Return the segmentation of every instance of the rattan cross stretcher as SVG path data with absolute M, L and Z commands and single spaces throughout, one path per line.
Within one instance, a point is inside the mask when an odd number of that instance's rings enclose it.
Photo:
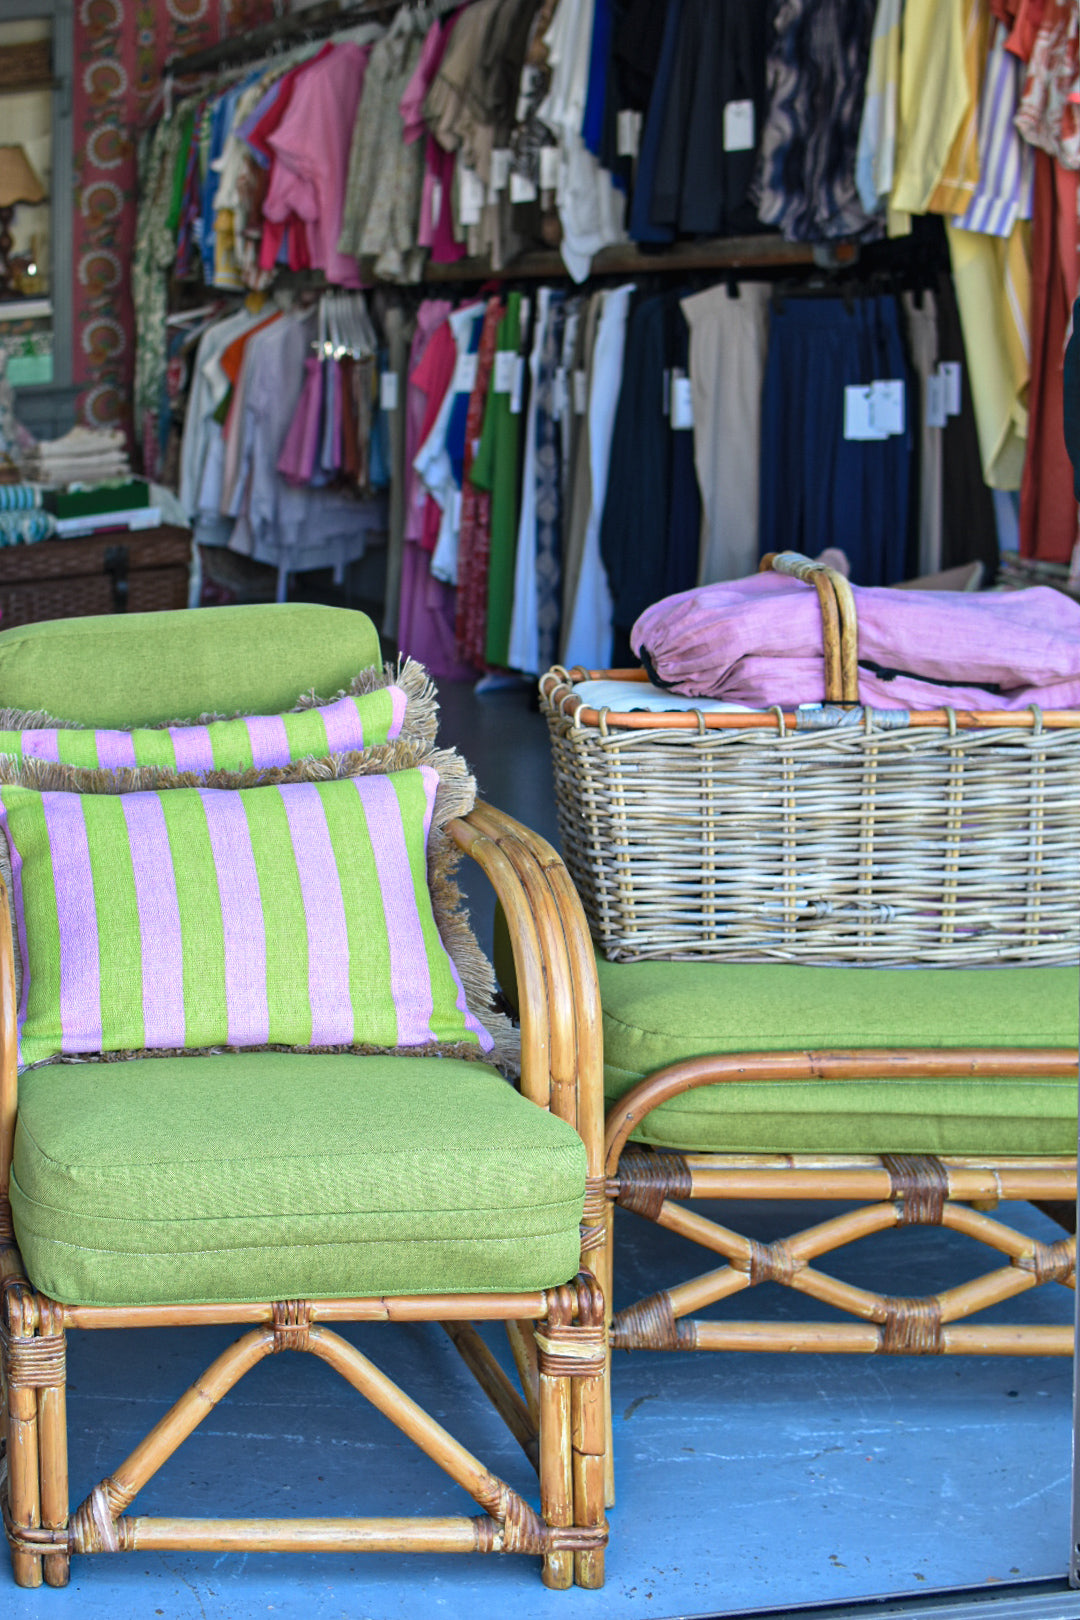
M 854 598 L 845 579 L 806 559 L 786 553 L 763 562 L 816 588 L 822 611 L 826 687 L 815 707 L 786 713 L 619 712 L 590 710 L 574 686 L 587 679 L 643 681 L 642 671 L 551 670 L 541 681 L 541 702 L 550 727 L 561 841 L 600 951 L 614 963 L 669 959 L 714 963 L 719 997 L 727 962 L 851 965 L 874 995 L 877 968 L 1027 966 L 1036 999 L 1042 966 L 1076 964 L 1080 929 L 1080 712 L 875 711 L 858 707 L 858 629 Z M 994 1047 L 745 1051 L 684 1057 L 648 1075 L 608 1109 L 606 1168 L 609 1199 L 701 1245 L 711 1268 L 619 1311 L 612 1324 L 612 1345 L 619 1348 L 1025 1354 L 1071 1354 L 1071 1326 L 984 1325 L 967 1319 L 1046 1281 L 1075 1287 L 1075 1238 L 1037 1243 L 990 1213 L 1002 1202 L 1032 1199 L 1068 1215 L 1076 1195 L 1076 1155 L 940 1156 L 882 1152 L 860 1155 L 654 1150 L 632 1140 L 654 1109 L 697 1088 L 791 1081 L 880 1081 L 883 1101 L 894 1078 L 1077 1078 L 1076 1043 L 1036 1051 Z M 985 1276 L 917 1300 L 854 1286 L 818 1267 L 819 1258 L 876 1231 L 919 1224 L 948 1226 L 988 1246 L 998 1263 Z M 697 1200 L 836 1200 L 860 1206 L 766 1246 L 689 1207 Z M 769 1280 L 844 1312 L 846 1321 L 703 1320 L 699 1312 Z M 611 1298 L 610 1226 L 599 1277 Z

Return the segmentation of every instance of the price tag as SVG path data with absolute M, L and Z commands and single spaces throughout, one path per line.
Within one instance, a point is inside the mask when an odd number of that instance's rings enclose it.
M 694 428 L 694 417 L 691 380 L 683 371 L 677 370 L 672 373 L 671 390 L 671 426 L 673 431 L 681 431 Z
M 392 412 L 398 408 L 399 380 L 397 372 L 388 370 L 381 373 L 380 378 L 380 409 L 386 412 Z
M 501 350 L 495 355 L 493 389 L 496 394 L 510 394 L 512 390 L 514 374 L 517 357 L 512 350 Z
M 489 200 L 495 200 L 500 192 L 504 191 L 507 187 L 509 179 L 512 153 L 509 148 L 494 148 L 491 154 L 490 167 Z
M 753 150 L 755 146 L 755 109 L 752 99 L 727 102 L 724 107 L 723 124 L 723 143 L 725 151 L 730 152 Z
M 478 175 L 472 170 L 464 166 L 459 166 L 459 195 L 460 225 L 465 226 L 473 226 L 480 223 L 485 199 L 484 187 Z
M 926 426 L 932 428 L 945 428 L 948 415 L 946 408 L 946 381 L 937 371 L 928 376 L 926 382 Z
M 584 370 L 578 369 L 573 372 L 573 395 L 574 411 L 576 415 L 582 416 L 586 413 L 587 405 L 587 378 Z
M 442 215 L 443 191 L 443 183 L 439 178 L 433 177 L 430 195 L 430 213 L 433 227 L 438 225 Z
M 517 354 L 514 358 L 514 370 L 513 383 L 510 395 L 510 412 L 514 415 L 520 415 L 522 407 L 526 361 L 523 356 Z
M 873 385 L 847 385 L 844 390 L 844 439 L 852 441 L 880 440 L 889 436 L 874 426 L 872 411 L 874 396 Z
M 455 489 L 452 497 L 450 518 L 452 530 L 456 532 L 460 530 L 463 499 L 462 491 Z
M 510 176 L 509 189 L 511 202 L 515 204 L 535 202 L 538 195 L 538 189 L 535 183 L 527 177 L 515 171 Z
M 639 153 L 643 116 L 641 112 L 633 109 L 623 109 L 618 112 L 616 121 L 617 151 L 618 156 L 636 159 Z
M 556 419 L 560 420 L 566 415 L 569 399 L 566 368 L 560 367 L 555 370 L 552 387 L 552 411 Z
M 453 381 L 452 392 L 457 393 L 471 393 L 475 385 L 478 365 L 478 357 L 476 353 L 465 353 L 458 356 Z
M 957 416 L 961 414 L 962 402 L 962 367 L 960 362 L 941 362 L 937 368 L 945 383 L 945 407 L 947 416 Z
M 871 419 L 874 428 L 884 436 L 902 435 L 905 430 L 905 392 L 903 379 L 875 380 L 872 386 Z
M 558 181 L 560 150 L 557 146 L 545 146 L 540 149 L 540 185 L 542 190 L 555 190 Z

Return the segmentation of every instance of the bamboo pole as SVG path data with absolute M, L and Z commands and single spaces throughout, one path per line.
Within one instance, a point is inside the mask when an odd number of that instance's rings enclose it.
M 524 1451 L 534 1470 L 539 1468 L 538 1430 L 527 1406 L 472 1324 L 444 1322 L 443 1327 L 476 1380 Z
M 308 1302 L 311 1320 L 326 1322 L 408 1322 L 458 1320 L 503 1320 L 513 1317 L 541 1317 L 545 1309 L 544 1291 L 525 1293 L 402 1296 L 395 1298 L 372 1297 Z M 274 1306 L 266 1302 L 238 1304 L 119 1306 L 60 1306 L 64 1326 L 88 1330 L 172 1326 L 271 1324 Z
M 570 1380 L 564 1376 L 557 1377 L 540 1372 L 540 1480 L 542 1517 L 549 1526 L 565 1528 L 574 1523 L 574 1484 L 570 1427 L 571 1411 Z M 544 1585 L 556 1590 L 568 1589 L 573 1583 L 574 1555 L 568 1551 L 552 1549 L 545 1554 L 542 1571 Z
M 470 1553 L 489 1549 L 482 1532 L 484 1520 L 450 1516 L 438 1518 L 304 1519 L 285 1518 L 250 1520 L 155 1518 L 134 1517 L 121 1521 L 122 1550 L 225 1552 L 325 1552 Z
M 924 1079 L 982 1077 L 1019 1078 L 1041 1077 L 1070 1078 L 1076 1074 L 1077 1056 L 1075 1049 L 956 1048 L 952 1049 L 864 1048 L 749 1052 L 718 1054 L 686 1060 L 659 1069 L 638 1084 L 609 1112 L 606 1136 L 606 1172 L 617 1179 L 619 1154 L 631 1134 L 649 1112 L 674 1097 L 705 1085 L 820 1080 L 849 1081 L 917 1077 Z
M 506 1321 L 505 1330 L 521 1383 L 524 1399 L 532 1424 L 538 1433 L 540 1420 L 539 1399 L 539 1378 L 533 1320 L 520 1319 Z M 540 1306 L 536 1317 L 543 1315 L 544 1305 Z
M 486 1469 L 484 1465 L 358 1350 L 331 1330 L 320 1326 L 312 1326 L 309 1333 L 310 1351 L 325 1361 L 434 1461 L 491 1515 L 508 1490 L 504 1483 Z
M 111 1510 L 114 1517 L 125 1509 L 149 1480 L 247 1372 L 274 1350 L 274 1335 L 272 1329 L 255 1329 L 228 1347 L 194 1383 L 105 1481 Z
M 25 1385 L 8 1386 L 8 1449 L 7 1458 L 10 1513 L 15 1529 L 37 1529 L 41 1522 L 39 1445 L 37 1391 Z M 16 1584 L 27 1589 L 42 1585 L 43 1575 L 41 1555 L 20 1551 L 12 1551 L 12 1565 Z
M 44 1529 L 63 1530 L 68 1526 L 69 1504 L 67 1438 L 66 1390 L 64 1382 L 38 1389 L 38 1415 L 41 1525 Z M 58 1588 L 68 1585 L 70 1570 L 69 1554 L 65 1551 L 47 1553 L 43 1560 L 43 1572 L 46 1585 Z
M 857 1323 L 819 1323 L 695 1322 L 696 1349 L 711 1351 L 798 1352 L 880 1354 L 882 1332 L 874 1325 Z M 965 1324 L 943 1328 L 944 1354 L 1031 1355 L 1061 1356 L 1073 1354 L 1073 1329 L 1069 1326 L 978 1326 Z

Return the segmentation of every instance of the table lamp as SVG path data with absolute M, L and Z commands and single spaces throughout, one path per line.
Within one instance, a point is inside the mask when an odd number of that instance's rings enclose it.
M 0 145 L 0 297 L 10 296 L 14 289 L 14 275 L 8 259 L 13 243 L 10 227 L 15 208 L 20 204 L 36 204 L 45 200 L 46 192 L 21 145 Z

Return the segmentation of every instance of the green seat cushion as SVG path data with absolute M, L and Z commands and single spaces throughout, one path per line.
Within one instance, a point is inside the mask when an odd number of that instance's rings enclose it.
M 651 1072 L 684 1058 L 743 1051 L 876 1047 L 1077 1047 L 1080 976 L 1075 968 L 941 969 L 862 969 L 788 965 L 657 962 L 613 964 L 596 958 L 602 1002 L 606 1097 L 609 1107 Z M 670 1100 L 645 1118 L 634 1139 L 661 1147 L 708 1151 L 861 1153 L 1074 1154 L 1077 1141 L 1077 1079 L 928 1080 L 915 1074 L 902 1080 L 786 1083 L 742 1082 L 703 1087 Z
M 88 727 L 125 729 L 211 714 L 277 714 L 290 709 L 301 695 L 312 690 L 326 698 L 345 688 L 359 671 L 383 662 L 377 631 L 365 613 L 319 605 L 298 603 L 249 605 L 166 612 L 92 616 L 34 623 L 0 631 L 0 709 L 38 711 Z
M 454 1059 L 277 1053 L 235 1054 L 48 1067 L 22 1075 L 11 1190 L 16 1233 L 28 1274 L 37 1288 L 65 1303 L 113 1305 L 532 1290 L 563 1284 L 577 1272 L 586 1167 L 585 1149 L 572 1127 L 528 1102 L 485 1064 Z

